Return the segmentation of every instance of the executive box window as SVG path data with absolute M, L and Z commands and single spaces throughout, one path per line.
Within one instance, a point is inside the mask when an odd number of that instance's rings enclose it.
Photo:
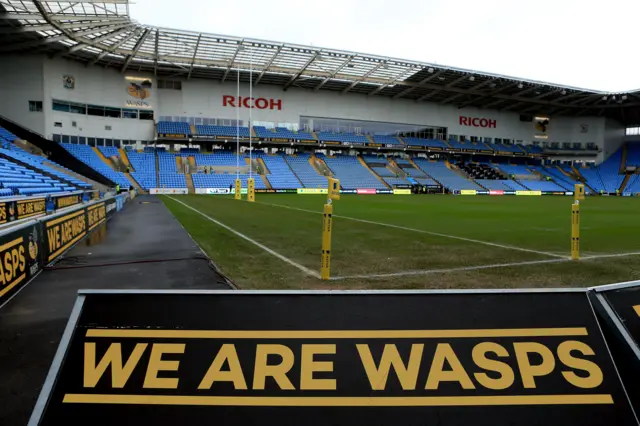
M 105 116 L 105 107 L 103 106 L 92 105 L 88 105 L 88 115 L 97 116 Z
M 80 114 L 86 114 L 86 104 L 77 103 L 52 99 L 52 109 L 55 111 L 66 112 Z
M 122 112 L 122 118 L 137 119 L 138 117 L 138 110 L 134 109 L 124 109 L 123 107 Z
M 154 118 L 153 111 L 141 110 L 139 112 L 139 119 L 142 120 L 153 120 Z
M 29 103 L 29 111 L 32 112 L 42 112 L 43 108 L 43 104 L 42 101 L 28 101 Z
M 116 108 L 106 107 L 104 109 L 106 118 L 107 117 L 116 118 L 120 118 L 121 116 L 122 111 L 120 108 Z

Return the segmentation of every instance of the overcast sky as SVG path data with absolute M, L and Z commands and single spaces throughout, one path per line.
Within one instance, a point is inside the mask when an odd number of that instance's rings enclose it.
M 130 11 L 132 18 L 144 24 L 195 31 L 309 45 L 422 61 L 596 90 L 623 91 L 640 88 L 640 50 L 637 43 L 640 31 L 635 24 L 640 16 L 640 0 L 538 0 L 531 2 L 516 0 L 251 0 L 234 1 L 200 0 L 133 0 Z

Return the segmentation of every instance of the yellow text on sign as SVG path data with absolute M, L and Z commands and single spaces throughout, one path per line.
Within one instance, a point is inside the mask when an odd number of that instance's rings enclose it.
M 46 223 L 46 229 L 48 242 L 49 256 L 49 260 L 53 259 L 76 242 L 86 234 L 87 227 L 84 209 L 80 211 L 60 217 Z

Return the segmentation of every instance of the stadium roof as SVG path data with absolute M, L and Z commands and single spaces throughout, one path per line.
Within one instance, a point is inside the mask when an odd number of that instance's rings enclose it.
M 427 63 L 332 49 L 148 26 L 129 18 L 129 0 L 74 0 L 70 2 L 27 0 L 0 0 L 0 53 L 17 52 L 41 52 L 82 61 L 88 64 L 117 68 L 123 73 L 128 70 L 152 72 L 156 75 L 236 81 L 238 72 L 242 81 L 249 82 L 250 74 L 254 84 L 280 85 L 284 91 L 291 87 L 359 93 L 371 96 L 385 96 L 456 105 L 460 108 L 471 106 L 517 112 L 530 115 L 541 114 L 579 116 L 593 115 L 610 117 L 627 124 L 640 124 L 640 90 L 615 93 L 609 93 Z

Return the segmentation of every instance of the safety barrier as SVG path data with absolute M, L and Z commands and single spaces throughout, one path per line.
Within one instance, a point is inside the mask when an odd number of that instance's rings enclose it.
M 74 208 L 68 208 L 62 212 L 37 218 L 4 230 L 0 231 L 0 306 L 2 306 L 24 286 L 39 274 L 45 266 L 55 261 L 99 226 L 121 209 L 125 202 L 135 196 L 135 192 L 127 192 L 116 196 L 91 202 Z M 19 207 L 26 210 L 33 208 L 36 212 L 40 208 L 39 201 L 30 199 L 15 202 L 19 203 L 30 202 L 32 207 Z
M 445 424 L 449 426 L 488 425 L 553 425 L 574 426 L 637 425 L 636 417 L 617 369 L 619 362 L 611 353 L 586 289 L 530 290 L 498 290 L 454 291 L 328 291 L 306 292 L 208 291 L 81 291 L 28 425 L 58 425 L 69 419 L 85 424 L 179 424 L 200 424 L 203 418 L 216 419 L 216 424 L 288 425 L 309 423 L 320 424 Z
M 25 219 L 49 213 L 83 203 L 95 198 L 99 198 L 99 192 L 94 190 L 89 191 L 78 191 L 52 195 L 48 196 L 32 197 L 27 198 L 25 197 L 7 198 L 0 201 L 0 224 L 3 224 Z

